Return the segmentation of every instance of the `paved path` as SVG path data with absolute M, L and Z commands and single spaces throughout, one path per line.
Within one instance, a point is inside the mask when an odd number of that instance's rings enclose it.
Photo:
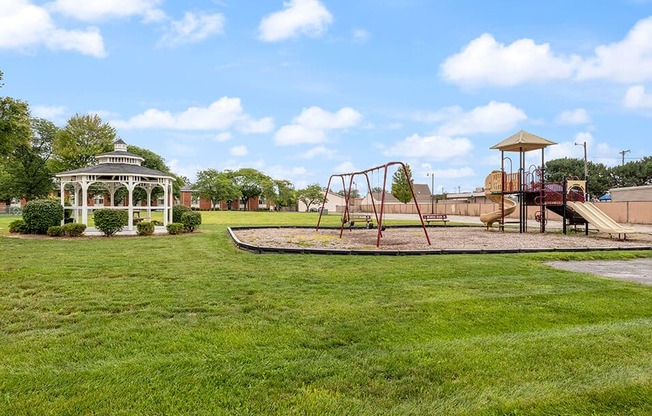
M 616 261 L 601 260 L 589 261 L 557 261 L 545 263 L 551 266 L 564 270 L 588 273 L 609 277 L 626 280 L 648 285 L 652 285 L 652 258 Z

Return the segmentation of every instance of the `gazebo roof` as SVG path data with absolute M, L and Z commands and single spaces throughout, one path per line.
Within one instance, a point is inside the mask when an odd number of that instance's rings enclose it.
M 542 149 L 557 143 L 535 135 L 521 129 L 520 131 L 497 144 L 491 147 L 491 149 L 495 149 L 503 151 L 528 151 Z
M 58 177 L 83 174 L 98 175 L 133 175 L 166 178 L 172 178 L 171 175 L 160 171 L 137 165 L 129 164 L 107 163 L 105 164 L 100 164 L 82 168 L 61 172 L 56 175 Z

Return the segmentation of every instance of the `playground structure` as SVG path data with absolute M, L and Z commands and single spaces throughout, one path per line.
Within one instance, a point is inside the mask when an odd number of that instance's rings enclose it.
M 374 218 L 377 225 L 377 230 L 376 247 L 380 247 L 380 240 L 386 227 L 383 224 L 383 220 L 388 170 L 389 166 L 399 166 L 403 171 L 410 189 L 413 201 L 417 201 L 408 169 L 404 163 L 400 162 L 390 162 L 383 165 L 378 166 L 361 171 L 341 174 L 333 174 L 329 178 L 322 203 L 316 229 L 317 232 L 320 226 L 325 204 L 334 178 L 340 178 L 342 182 L 342 187 L 345 199 L 345 207 L 341 222 L 339 238 L 343 238 L 342 237 L 346 223 L 349 224 L 349 230 L 353 228 L 355 218 L 350 211 L 351 192 L 355 183 L 354 180 L 357 177 L 363 177 L 367 185 L 369 194 L 373 191 L 372 182 L 369 177 L 370 174 L 379 178 L 383 175 L 380 210 L 377 209 L 376 204 L 372 197 L 372 203 Z M 431 245 L 430 239 L 422 216 L 418 204 L 415 205 L 419 216 L 424 234 L 428 244 Z M 365 220 L 367 228 L 373 227 L 373 221 L 370 215 L 365 215 Z
M 485 193 L 487 198 L 499 205 L 499 210 L 481 215 L 479 219 L 489 227 L 497 222 L 503 232 L 507 217 L 519 208 L 518 224 L 520 233 L 527 232 L 527 206 L 536 206 L 535 220 L 540 223 L 540 231 L 544 233 L 547 222 L 546 210 L 551 210 L 563 218 L 563 233 L 567 234 L 567 225 L 584 225 L 586 235 L 590 225 L 599 231 L 626 238 L 626 233 L 632 233 L 633 229 L 621 226 L 591 202 L 585 200 L 587 189 L 585 180 L 568 179 L 562 182 L 545 182 L 545 165 L 544 152 L 545 148 L 556 143 L 522 130 L 491 148 L 501 150 L 501 169 L 490 172 L 485 181 Z M 541 166 L 532 166 L 525 170 L 525 153 L 533 150 L 541 150 Z M 511 172 L 511 159 L 503 155 L 507 151 L 519 152 L 519 168 L 517 173 Z M 505 172 L 505 160 L 510 161 L 510 173 Z

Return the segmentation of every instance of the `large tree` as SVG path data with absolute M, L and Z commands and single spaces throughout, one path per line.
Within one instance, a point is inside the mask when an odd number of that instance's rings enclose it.
M 407 177 L 402 166 L 401 165 L 393 175 L 392 179 L 391 194 L 398 200 L 404 203 L 408 203 L 412 198 L 412 194 L 410 186 L 413 182 L 412 176 L 411 169 L 409 165 L 405 165 L 407 172 Z
M 0 97 L 0 158 L 9 156 L 15 150 L 18 145 L 28 145 L 31 133 L 30 118 L 30 113 L 28 104 L 22 101 L 14 99 L 10 97 Z
M 35 117 L 31 122 L 31 138 L 28 144 L 19 144 L 6 161 L 6 171 L 10 176 L 10 188 L 15 197 L 20 197 L 29 200 L 45 197 L 53 190 L 52 174 L 48 166 L 48 161 L 52 153 L 52 145 L 58 129 L 51 121 Z
M 580 179 L 584 179 L 584 160 L 575 158 L 560 158 L 546 162 L 545 179 L 548 182 L 561 182 L 565 179 L 575 178 Z M 587 184 L 589 194 L 595 197 L 599 197 L 609 190 L 613 186 L 613 181 L 610 175 L 610 170 L 603 163 L 594 163 L 589 161 L 587 164 L 588 175 Z
M 306 205 L 306 212 L 310 211 L 311 205 L 321 203 L 324 198 L 324 192 L 319 184 L 313 183 L 304 188 L 297 191 L 297 199 L 302 202 Z
M 273 180 L 273 184 L 274 192 L 270 199 L 278 209 L 285 207 L 295 206 L 297 199 L 297 194 L 293 184 L 287 180 Z
M 246 211 L 249 200 L 263 195 L 268 196 L 273 196 L 273 182 L 271 178 L 258 170 L 251 168 L 243 168 L 236 171 L 230 171 L 226 173 L 232 178 L 240 193 L 242 202 Z
M 100 117 L 96 114 L 81 115 L 77 114 L 69 119 L 65 127 L 58 132 L 54 141 L 53 147 L 55 155 L 54 160 L 54 168 L 58 171 L 71 170 L 86 167 L 96 163 L 95 156 L 101 153 L 107 152 L 113 150 L 113 144 L 116 139 L 116 130 L 110 125 L 102 121 Z
M 202 170 L 197 173 L 197 180 L 193 186 L 196 196 L 211 200 L 212 209 L 214 209 L 220 201 L 236 200 L 241 197 L 240 189 L 235 184 L 232 177 L 226 172 L 220 172 L 213 168 Z
M 620 166 L 613 167 L 611 170 L 611 175 L 614 186 L 625 187 L 651 185 L 652 183 L 652 157 L 648 156 L 640 160 L 636 161 L 632 161 Z

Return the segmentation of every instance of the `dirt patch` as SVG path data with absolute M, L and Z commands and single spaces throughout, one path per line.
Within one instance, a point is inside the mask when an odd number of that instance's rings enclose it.
M 558 261 L 545 263 L 551 266 L 559 269 L 577 272 L 589 273 L 602 276 L 631 281 L 652 286 L 652 259 L 646 258 L 644 259 L 639 259 L 619 261 L 595 260 L 595 261 Z
M 648 234 L 629 234 L 627 240 L 619 240 L 603 234 L 574 234 L 564 235 L 560 233 L 520 233 L 513 231 L 486 230 L 482 228 L 445 226 L 427 228 L 431 243 L 429 246 L 422 228 L 389 228 L 383 232 L 379 247 L 376 247 L 378 229 L 345 229 L 341 238 L 339 229 L 321 229 L 317 231 L 311 228 L 263 228 L 234 230 L 236 237 L 244 243 L 262 247 L 302 249 L 361 250 L 397 250 L 401 251 L 412 250 L 436 251 L 447 250 L 522 250 L 545 249 L 627 248 L 638 247 L 652 248 L 652 236 Z

